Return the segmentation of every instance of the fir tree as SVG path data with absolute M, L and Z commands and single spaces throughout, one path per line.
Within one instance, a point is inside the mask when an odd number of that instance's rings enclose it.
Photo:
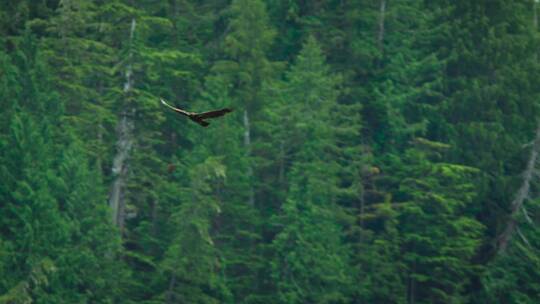
M 212 185 L 220 184 L 220 180 L 225 178 L 225 169 L 218 160 L 209 158 L 205 162 L 191 168 L 191 178 L 192 182 L 182 195 L 185 201 L 179 207 L 171 217 L 176 229 L 175 236 L 167 251 L 163 264 L 164 269 L 169 277 L 168 287 L 165 293 L 166 303 L 182 302 L 205 303 L 220 303 L 227 302 L 228 293 L 221 276 L 221 261 L 211 234 L 215 216 L 221 212 L 221 207 L 214 194 L 216 189 Z
M 462 302 L 467 300 L 465 292 L 468 282 L 465 278 L 470 277 L 476 267 L 471 261 L 480 246 L 483 227 L 470 212 L 470 205 L 479 197 L 474 182 L 475 176 L 479 173 L 477 169 L 461 165 L 446 163 L 436 160 L 439 154 L 449 147 L 444 144 L 418 139 L 416 148 L 406 151 L 405 159 L 410 165 L 406 167 L 396 200 L 400 201 L 400 229 L 402 236 L 402 256 L 407 268 L 407 297 L 409 302 L 428 303 Z
M 284 156 L 293 162 L 292 168 L 285 168 L 289 186 L 287 190 L 286 199 L 282 206 L 283 212 L 275 224 L 282 227 L 271 244 L 275 256 L 272 262 L 272 276 L 276 282 L 279 299 L 281 303 L 337 303 L 346 302 L 349 295 L 346 287 L 351 278 L 347 268 L 349 256 L 348 248 L 342 244 L 341 236 L 343 227 L 339 225 L 338 218 L 340 209 L 335 200 L 337 185 L 337 164 L 331 160 L 330 152 L 335 146 L 333 135 L 334 118 L 329 115 L 331 110 L 336 107 L 338 78 L 330 74 L 324 62 L 324 58 L 318 45 L 314 38 L 309 37 L 287 77 L 286 89 L 288 102 L 282 105 L 296 104 L 291 114 L 277 113 L 277 117 L 285 117 L 286 121 L 280 126 L 281 140 L 287 140 L 284 144 L 287 149 Z

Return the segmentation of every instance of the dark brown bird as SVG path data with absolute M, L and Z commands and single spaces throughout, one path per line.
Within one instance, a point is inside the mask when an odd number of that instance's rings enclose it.
M 162 104 L 175 111 L 181 114 L 186 116 L 193 121 L 206 128 L 210 124 L 204 119 L 216 118 L 224 115 L 228 113 L 232 112 L 232 109 L 226 108 L 213 111 L 204 112 L 200 113 L 190 112 L 174 107 L 168 104 L 162 99 L 160 99 Z

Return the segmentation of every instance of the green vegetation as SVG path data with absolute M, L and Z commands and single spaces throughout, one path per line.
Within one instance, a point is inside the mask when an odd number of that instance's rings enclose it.
M 315 0 L 151 0 L 22 0 L 0 2 L 0 303 L 234 303 L 417 304 L 440 303 L 540 303 L 540 165 L 540 41 L 537 0 L 371 0 Z M 203 128 L 159 104 L 160 97 L 185 110 L 202 111 L 231 106 L 235 111 Z

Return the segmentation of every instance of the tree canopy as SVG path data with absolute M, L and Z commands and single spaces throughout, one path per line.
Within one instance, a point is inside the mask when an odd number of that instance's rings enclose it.
M 428 0 L 316 1 L 280 0 L 140 0 L 40 0 L 1 1 L 0 7 L 0 303 L 353 303 L 540 303 L 540 210 L 538 168 L 540 149 L 540 74 L 537 0 Z M 193 113 L 232 107 L 234 111 L 202 128 L 159 104 L 161 98 Z

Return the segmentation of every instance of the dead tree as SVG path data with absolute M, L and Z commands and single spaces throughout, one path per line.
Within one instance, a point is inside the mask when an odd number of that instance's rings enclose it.
M 530 223 L 532 223 L 532 221 L 528 215 L 524 205 L 527 200 L 530 199 L 531 185 L 535 177 L 539 176 L 536 167 L 538 160 L 538 156 L 540 152 L 540 124 L 539 122 L 536 132 L 534 141 L 533 141 L 526 168 L 523 173 L 523 180 L 520 187 L 511 203 L 511 212 L 505 228 L 498 239 L 498 252 L 501 253 L 505 251 L 509 242 L 516 231 L 519 233 L 526 243 L 527 241 L 519 231 L 518 223 L 519 213 L 521 212 L 526 220 Z
M 113 161 L 112 172 L 114 179 L 111 191 L 109 197 L 109 205 L 112 210 L 112 222 L 122 230 L 124 225 L 125 213 L 125 207 L 126 187 L 129 167 L 128 162 L 133 145 L 134 139 L 133 137 L 134 123 L 132 115 L 133 111 L 126 107 L 122 111 L 120 119 L 116 128 L 116 153 Z M 134 82 L 133 77 L 133 52 L 130 50 L 128 54 L 127 65 L 125 73 L 126 80 L 124 84 L 124 94 L 129 95 L 132 90 Z M 136 21 L 134 17 L 131 22 L 129 41 L 131 47 L 133 42 L 136 25 Z

